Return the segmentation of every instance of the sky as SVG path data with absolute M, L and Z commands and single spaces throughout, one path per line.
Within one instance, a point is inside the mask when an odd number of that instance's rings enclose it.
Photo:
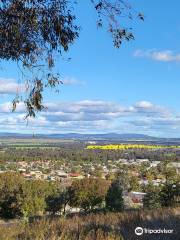
M 23 103 L 20 103 L 15 113 L 11 113 L 11 102 L 15 95 L 17 88 L 23 90 L 24 84 L 21 80 L 21 74 L 18 70 L 16 65 L 10 62 L 0 62 L 0 132 L 37 133 L 63 133 L 67 132 L 90 133 L 106 133 L 110 132 L 123 133 L 135 133 L 163 137 L 180 137 L 180 73 L 180 46 L 179 42 L 180 36 L 180 21 L 178 17 L 180 6 L 180 2 L 177 0 L 172 1 L 154 0 L 149 1 L 141 0 L 129 0 L 134 9 L 144 13 L 145 17 L 145 22 L 139 21 L 128 22 L 128 26 L 132 27 L 135 36 L 135 40 L 128 42 L 124 42 L 119 50 L 113 47 L 112 40 L 109 34 L 105 28 L 97 30 L 96 21 L 96 15 L 89 1 L 87 0 L 78 4 L 76 10 L 78 23 L 81 25 L 80 36 L 78 40 L 70 47 L 68 54 L 59 57 L 55 69 L 60 72 L 64 84 L 59 89 L 59 94 L 50 90 L 44 92 L 44 103 L 47 109 L 42 112 L 34 119 L 29 119 L 28 123 L 24 120 L 25 112 Z M 70 61 L 66 60 L 71 57 Z

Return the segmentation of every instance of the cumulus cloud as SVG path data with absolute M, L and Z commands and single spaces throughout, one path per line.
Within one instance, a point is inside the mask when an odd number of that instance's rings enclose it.
M 59 121 L 65 122 L 70 121 L 87 121 L 108 120 L 112 120 L 131 115 L 139 114 L 146 116 L 167 116 L 171 113 L 167 109 L 147 101 L 142 101 L 138 102 L 131 106 L 124 106 L 110 102 L 101 101 L 97 101 L 83 100 L 85 101 L 58 103 L 46 103 L 47 110 L 42 113 L 43 116 L 46 116 L 47 119 L 54 122 Z
M 8 113 L 12 112 L 13 106 L 12 107 L 12 102 L 7 102 L 0 104 L 0 113 Z M 21 113 L 25 112 L 25 106 L 23 102 L 20 102 L 17 106 L 16 111 L 17 113 Z
M 43 111 L 34 119 L 33 118 L 29 119 L 27 127 L 24 118 L 26 114 L 24 105 L 22 102 L 19 104 L 15 113 L 11 113 L 11 103 L 8 102 L 0 104 L 0 129 L 7 130 L 24 132 L 29 130 L 26 129 L 34 129 L 38 132 L 46 133 L 51 132 L 53 133 L 64 132 L 133 132 L 144 133 L 154 135 L 160 134 L 164 132 L 180 130 L 180 116 L 166 108 L 144 100 L 140 101 L 128 106 L 123 106 L 118 103 L 115 103 L 106 101 L 84 100 L 85 101 L 46 103 L 47 109 Z
M 80 81 L 75 78 L 69 77 L 67 77 L 62 80 L 62 81 L 64 85 L 83 85 L 86 83 L 84 81 Z
M 180 53 L 174 53 L 173 51 L 169 50 L 157 51 L 159 50 L 144 50 L 146 51 L 139 49 L 134 52 L 134 56 L 136 57 L 147 58 L 157 61 L 166 62 L 179 62 L 180 60 Z
M 114 104 L 110 102 L 98 101 L 85 100 L 83 101 L 72 102 L 50 103 L 46 103 L 47 110 L 42 111 L 37 118 L 33 119 L 29 119 L 27 128 L 32 127 L 39 129 L 44 129 L 44 132 L 50 131 L 54 132 L 63 131 L 96 131 L 108 129 L 110 128 L 107 126 L 112 126 L 113 121 L 122 115 L 126 114 L 126 109 L 118 104 Z M 7 103 L 0 104 L 0 129 L 5 129 L 9 125 L 12 129 L 13 125 L 16 132 L 24 124 L 25 126 L 24 116 L 26 115 L 25 111 L 25 107 L 23 102 L 17 105 L 17 111 L 12 114 L 12 104 L 9 102 L 5 102 Z M 6 127 L 4 128 L 4 124 Z
M 117 118 L 125 114 L 126 114 L 127 110 L 125 107 L 119 106 L 121 105 L 110 103 L 112 102 L 96 101 L 85 100 L 83 101 L 72 102 L 58 103 L 46 103 L 47 109 L 48 110 L 41 113 L 49 119 L 49 120 L 54 121 L 85 121 L 107 120 L 114 119 L 112 118 Z
M 6 94 L 10 95 L 11 94 L 24 93 L 26 89 L 26 84 L 24 83 L 18 83 L 15 79 L 7 78 L 0 78 L 0 94 Z M 77 79 L 71 77 L 67 77 L 62 81 L 64 85 L 84 85 L 85 83 L 85 82 L 77 80 Z
M 162 106 L 157 105 L 152 103 L 148 101 L 141 101 L 136 103 L 135 103 L 132 109 L 133 111 L 134 109 L 134 112 L 146 115 L 147 116 L 156 116 L 156 117 L 160 116 L 164 117 L 172 115 L 171 114 L 170 110 Z
M 14 79 L 10 79 L 0 78 L 0 94 L 15 94 L 20 92 L 24 92 L 25 90 L 25 85 L 23 84 L 17 83 Z

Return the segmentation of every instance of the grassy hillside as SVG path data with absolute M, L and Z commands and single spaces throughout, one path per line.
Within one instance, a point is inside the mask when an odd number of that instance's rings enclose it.
M 0 225 L 0 239 L 5 240 L 52 240 L 134 240 L 138 239 L 149 240 L 156 240 L 154 239 L 163 240 L 178 240 L 180 232 L 178 234 L 178 229 L 180 229 L 180 208 L 176 208 L 172 209 L 165 209 L 150 211 L 144 211 L 117 213 L 105 213 L 91 214 L 84 216 L 74 216 L 70 218 L 58 218 L 36 220 L 33 222 L 26 225 L 24 224 L 12 225 L 8 227 L 7 225 Z M 136 227 L 140 227 L 150 229 L 172 229 L 174 230 L 173 234 L 144 234 L 140 236 L 136 236 L 134 232 Z

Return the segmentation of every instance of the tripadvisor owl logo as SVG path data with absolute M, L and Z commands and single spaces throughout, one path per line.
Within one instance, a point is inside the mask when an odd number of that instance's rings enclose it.
M 139 236 L 143 234 L 143 228 L 139 227 L 136 227 L 135 232 L 135 234 Z

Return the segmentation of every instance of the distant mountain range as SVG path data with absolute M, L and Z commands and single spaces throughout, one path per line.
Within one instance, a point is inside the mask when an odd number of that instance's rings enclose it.
M 54 138 L 72 139 L 76 139 L 93 140 L 154 140 L 157 138 L 146 135 L 140 134 L 119 134 L 115 133 L 97 134 L 86 134 L 72 133 L 69 133 L 65 134 L 53 134 L 48 136 Z
M 46 138 L 65 139 L 84 140 L 113 140 L 118 141 L 116 140 L 127 141 L 168 141 L 168 139 L 171 140 L 180 140 L 180 139 L 160 138 L 146 135 L 142 134 L 133 134 L 129 133 L 125 134 L 112 133 L 100 134 L 85 134 L 73 133 L 53 134 L 36 134 L 38 135 L 29 134 L 9 133 L 0 133 L 0 138 L 34 138 L 32 137 L 39 138 Z

